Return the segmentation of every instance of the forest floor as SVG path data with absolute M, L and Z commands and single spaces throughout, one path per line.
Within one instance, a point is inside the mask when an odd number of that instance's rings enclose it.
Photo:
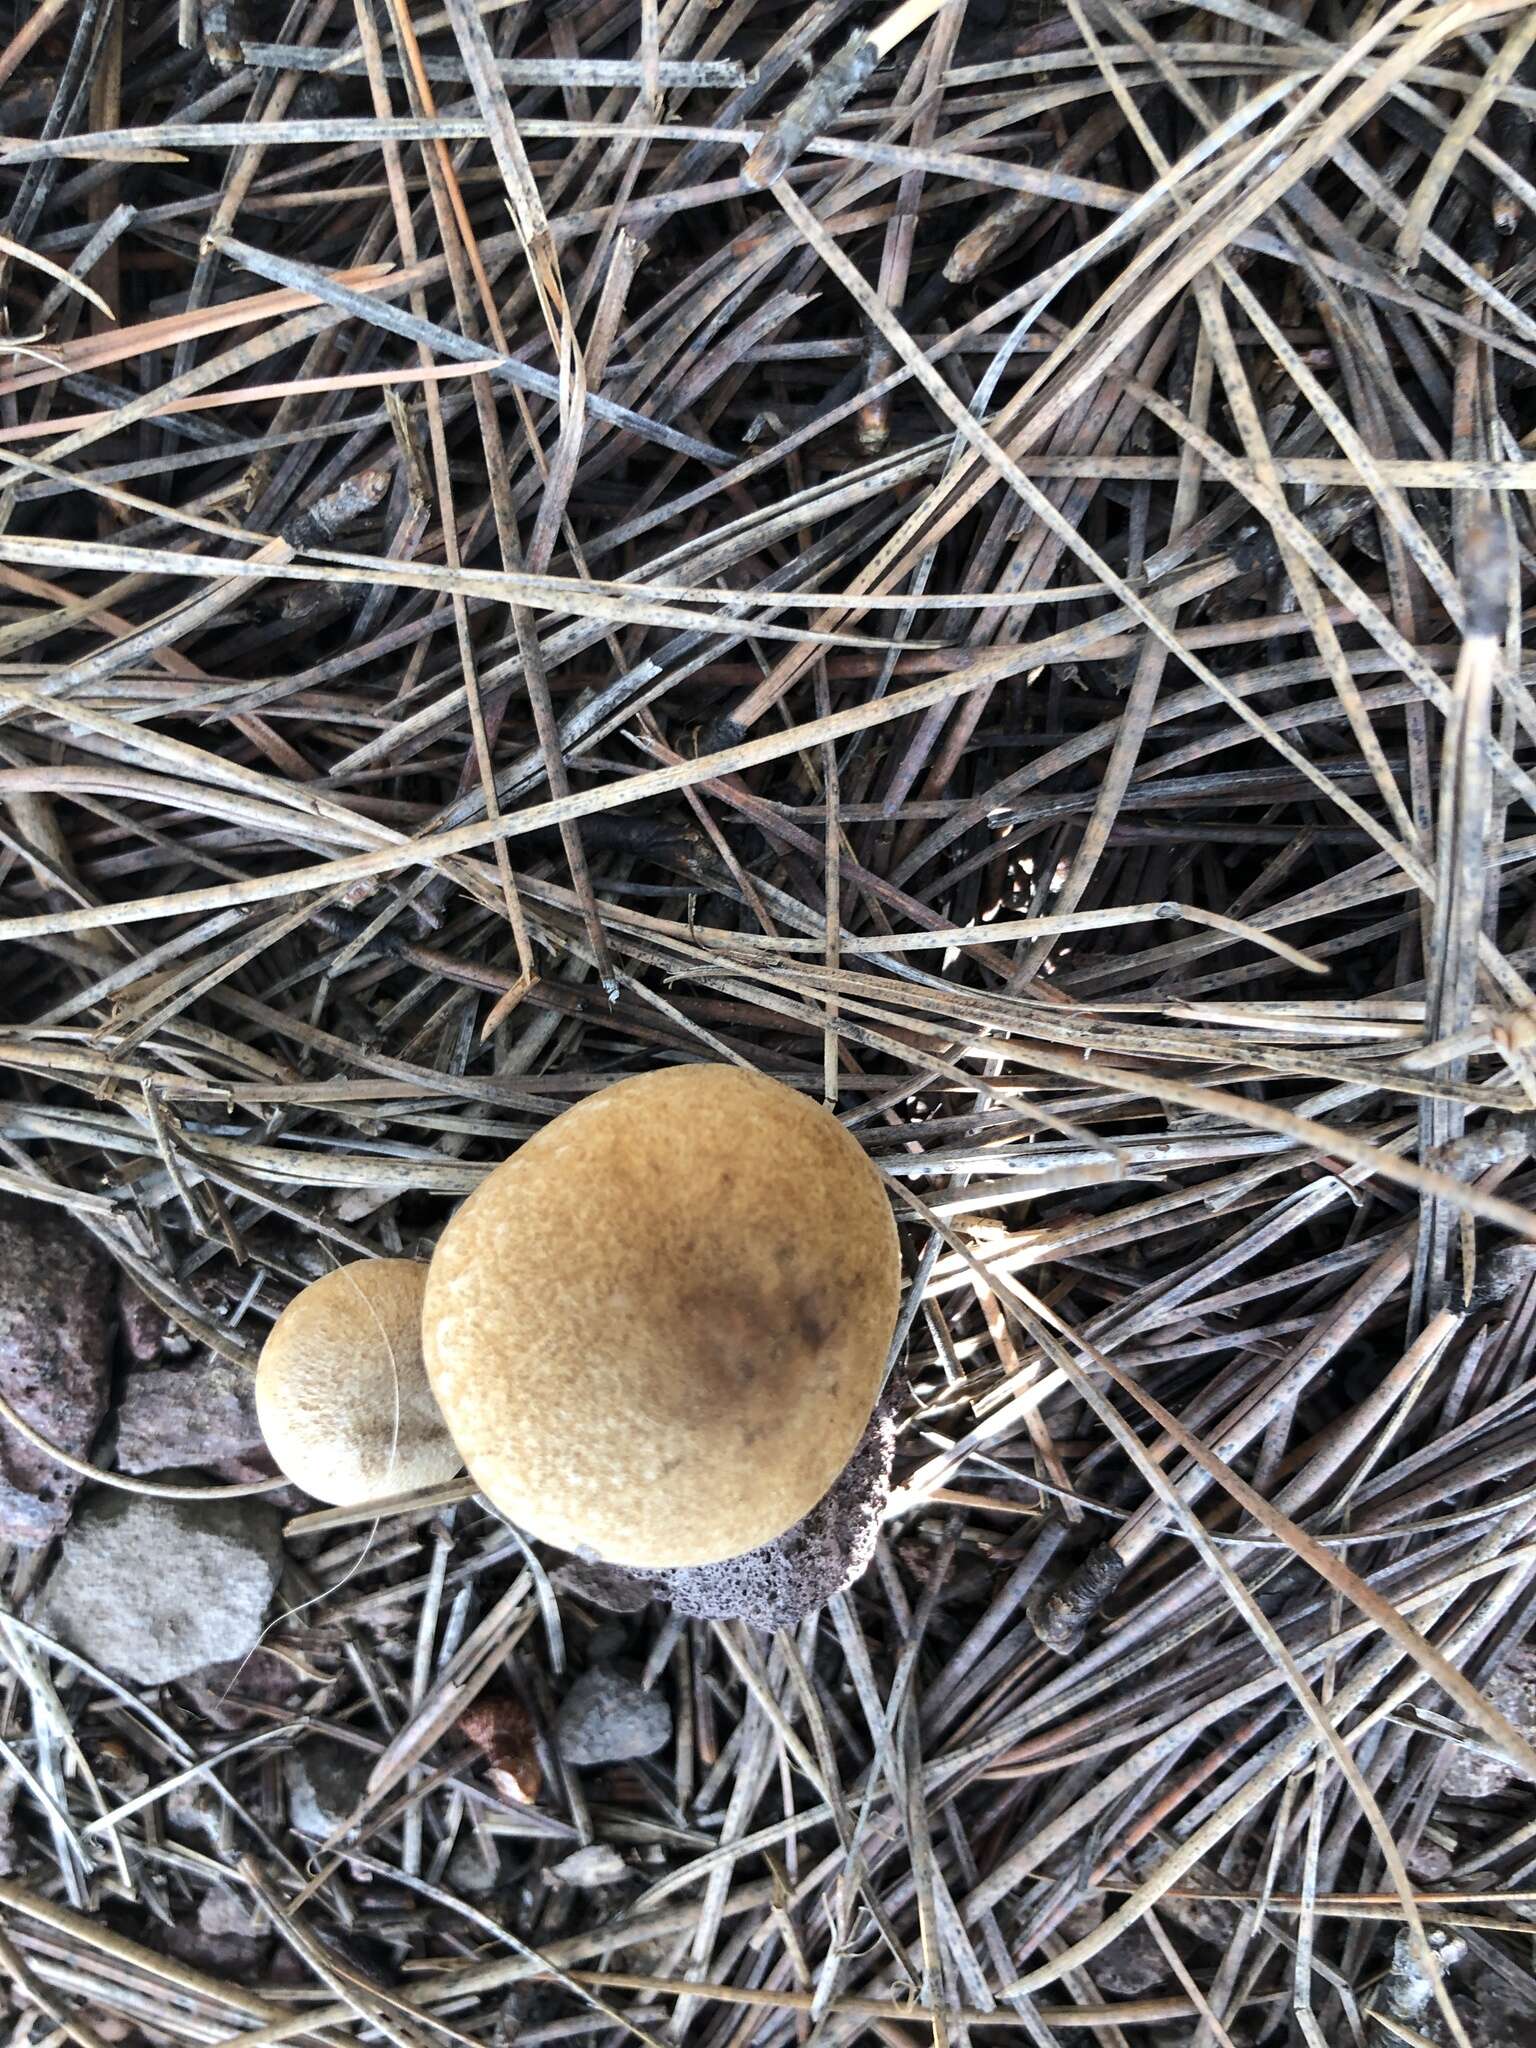
M 1481 0 L 907 0 L 416 0 L 7 0 L 0 7 L 0 1510 L 0 1954 L 16 2048 L 533 2044 L 1092 2043 L 1095 2048 L 1515 2048 L 1536 2038 L 1536 706 L 1521 640 L 1536 569 L 1536 9 Z M 904 1244 L 892 1487 L 870 1568 L 792 1629 L 689 1616 L 605 1586 L 456 1486 L 379 1513 L 321 1508 L 276 1481 L 253 1420 L 251 1367 L 296 1288 L 348 1259 L 427 1254 L 461 1197 L 559 1111 L 618 1077 L 692 1060 L 741 1062 L 828 1103 L 887 1176 Z

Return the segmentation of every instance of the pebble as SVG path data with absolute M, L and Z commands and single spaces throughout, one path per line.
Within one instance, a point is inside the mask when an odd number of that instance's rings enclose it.
M 130 1366 L 136 1368 L 157 1364 L 165 1357 L 184 1355 L 190 1348 L 189 1342 L 165 1313 L 131 1280 L 120 1273 L 116 1292 L 120 1334 Z
M 45 1437 L 73 1455 L 85 1458 L 107 1409 L 110 1379 L 113 1287 L 110 1263 L 91 1237 L 59 1206 L 0 1196 L 0 1394 Z M 46 1544 L 64 1531 L 84 1479 L 39 1451 L 6 1425 L 0 1425 L 0 1540 L 30 1547 Z
M 1170 1969 L 1154 1938 L 1140 1922 L 1107 1944 L 1085 1967 L 1097 1989 L 1108 1999 L 1136 1999 L 1165 1984 Z M 1074 1942 L 1097 1929 L 1105 1915 L 1105 1903 L 1100 1897 L 1085 1900 L 1064 1917 L 1058 1930 L 1063 1941 Z
M 1426 1885 L 1439 1885 L 1449 1874 L 1454 1866 L 1454 1859 L 1450 1852 L 1436 1841 L 1422 1840 L 1404 1858 L 1409 1875 Z
M 266 1910 L 253 1896 L 243 1894 L 225 1886 L 213 1886 L 199 1902 L 196 1918 L 198 1927 L 204 1934 L 217 1937 L 256 1938 L 270 1933 L 270 1923 Z
M 1482 1748 L 1460 1747 L 1441 1785 L 1445 1797 L 1461 1800 L 1492 1799 L 1506 1792 L 1516 1783 L 1517 1773 L 1496 1754 L 1484 1753 L 1493 1747 L 1480 1729 L 1468 1729 L 1468 1739 Z M 1489 1701 L 1527 1738 L 1536 1739 L 1536 1650 L 1524 1646 L 1514 1651 L 1500 1668 L 1481 1688 Z
M 556 1568 L 551 1579 L 557 1591 L 567 1593 L 585 1603 L 613 1613 L 628 1614 L 641 1612 L 658 1595 L 659 1585 L 654 1575 L 601 1561 L 574 1558 Z
M 447 1863 L 443 1880 L 445 1888 L 456 1896 L 467 1897 L 483 1896 L 496 1890 L 502 1882 L 502 1872 L 494 1841 L 487 1841 L 484 1846 L 473 1834 L 465 1834 L 456 1844 Z
M 322 1737 L 289 1750 L 283 1758 L 283 1773 L 288 1795 L 290 1823 L 298 1833 L 317 1839 L 326 1839 L 351 1818 L 363 1795 L 373 1760 L 369 1753 Z
M 1109 2000 L 1135 1999 L 1167 1986 L 1171 1980 L 1167 1960 L 1144 1925 L 1138 1924 L 1109 1943 L 1086 1967 L 1094 1982 Z
M 561 1755 L 569 1765 L 594 1766 L 631 1760 L 655 1754 L 666 1746 L 672 1734 L 672 1713 L 666 1698 L 609 1669 L 600 1667 L 588 1671 L 577 1680 L 559 1710 L 556 1733 Z
M 258 1500 L 222 1502 L 173 1501 L 110 1493 L 93 1500 L 77 1515 L 42 1594 L 36 1619 L 40 1628 L 114 1674 L 148 1686 L 169 1683 L 217 1662 L 241 1658 L 256 1646 L 282 1567 L 280 1523 L 272 1509 Z
M 206 1354 L 184 1368 L 142 1370 L 129 1376 L 117 1413 L 117 1468 L 133 1475 L 179 1467 L 206 1467 L 261 1451 L 262 1438 L 255 1407 L 253 1372 L 240 1364 Z
M 237 1983 L 252 1983 L 263 1974 L 265 1962 L 273 1949 L 270 1934 L 259 1937 L 207 1934 L 199 1925 L 182 1923 L 165 1929 L 165 1946 L 172 1956 L 201 1972 Z
M 628 1867 L 617 1851 L 607 1844 L 593 1844 L 577 1850 L 549 1869 L 548 1874 L 553 1881 L 579 1888 L 593 1888 L 618 1882 L 628 1874 Z
M 229 1732 L 242 1732 L 254 1726 L 272 1724 L 271 1708 L 291 1708 L 305 1682 L 287 1657 L 264 1645 L 236 1660 L 207 1667 L 187 1683 L 187 1695 L 198 1712 L 214 1726 Z
M 195 1778 L 184 1782 L 168 1794 L 164 1803 L 165 1818 L 173 1837 L 184 1840 L 198 1848 L 217 1852 L 220 1846 L 227 1807 L 206 1779 Z

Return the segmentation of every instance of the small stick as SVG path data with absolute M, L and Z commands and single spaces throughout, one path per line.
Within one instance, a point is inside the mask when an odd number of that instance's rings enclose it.
M 744 164 L 744 176 L 762 189 L 775 183 L 816 137 L 828 128 L 893 47 L 937 12 L 944 0 L 906 0 L 871 31 L 857 31 L 827 65 L 808 82 L 761 137 Z

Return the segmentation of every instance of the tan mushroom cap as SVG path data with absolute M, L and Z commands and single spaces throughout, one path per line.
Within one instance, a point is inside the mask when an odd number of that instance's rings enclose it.
M 319 1500 L 340 1505 L 362 1505 L 452 1479 L 463 1464 L 432 1396 L 421 1354 L 421 1311 L 428 1269 L 420 1262 L 401 1259 L 361 1260 L 328 1273 L 304 1288 L 277 1319 L 262 1350 L 254 1386 L 258 1416 L 269 1451 L 285 1475 Z
M 422 1322 L 427 1368 L 441 1410 L 476 1483 L 518 1526 L 551 1543 L 618 1563 L 651 1567 L 716 1562 L 779 1535 L 821 1499 L 851 1454 L 872 1413 L 899 1305 L 900 1257 L 891 1209 L 878 1173 L 832 1114 L 787 1087 L 736 1067 L 690 1064 L 622 1081 L 568 1109 L 493 1172 L 447 1226 L 431 1265 Z

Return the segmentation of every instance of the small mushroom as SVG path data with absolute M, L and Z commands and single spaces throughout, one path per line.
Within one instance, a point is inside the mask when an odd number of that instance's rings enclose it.
M 340 1505 L 362 1505 L 446 1481 L 459 1472 L 462 1462 L 433 1399 L 422 1358 L 421 1311 L 428 1268 L 410 1259 L 361 1260 L 326 1274 L 303 1289 L 280 1315 L 261 1350 L 255 1385 L 257 1413 L 268 1448 L 285 1475 L 319 1500 Z
M 825 1494 L 860 1440 L 875 1403 L 900 1301 L 899 1244 L 878 1172 L 832 1114 L 785 1086 L 734 1066 L 688 1065 L 620 1081 L 568 1109 L 495 1170 L 449 1222 L 431 1264 L 422 1319 L 427 1371 L 445 1420 L 479 1489 L 528 1533 L 592 1559 L 650 1567 L 711 1563 L 782 1534 Z

